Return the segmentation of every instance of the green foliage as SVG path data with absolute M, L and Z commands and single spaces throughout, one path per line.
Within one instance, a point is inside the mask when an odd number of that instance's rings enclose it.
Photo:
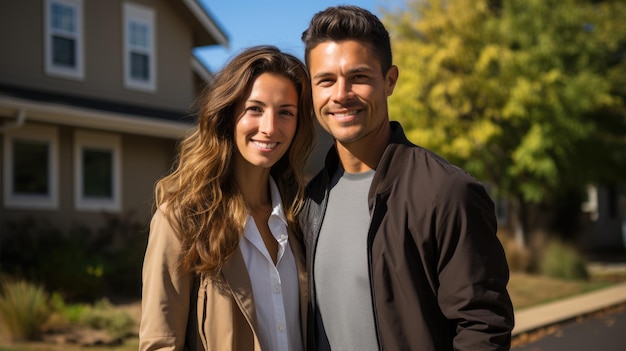
M 120 340 L 131 334 L 136 323 L 127 312 L 117 309 L 106 299 L 102 299 L 93 304 L 77 303 L 67 304 L 60 294 L 56 293 L 49 297 L 48 293 L 41 287 L 25 281 L 5 281 L 2 285 L 2 291 L 0 295 L 0 324 L 5 335 L 10 341 L 16 341 L 35 340 L 46 330 L 62 329 L 72 325 L 85 326 L 100 330 L 104 330 L 116 340 Z
M 542 251 L 540 265 L 540 273 L 551 277 L 570 280 L 586 280 L 590 277 L 587 268 L 587 262 L 577 250 L 561 241 L 555 240 L 550 240 Z
M 89 307 L 87 304 L 79 303 L 67 304 L 63 298 L 59 293 L 53 293 L 51 297 L 51 304 L 55 312 L 58 317 L 56 321 L 57 324 L 80 324 L 82 316 Z
M 39 337 L 45 324 L 52 312 L 49 303 L 49 297 L 43 288 L 22 280 L 17 281 L 3 281 L 0 296 L 0 322 L 3 334 L 11 341 L 33 340 Z
M 7 235 L 2 236 L 0 246 L 0 255 L 2 259 L 2 270 L 6 273 L 40 283 L 49 291 L 59 292 L 65 299 L 92 302 L 112 292 L 118 296 L 135 297 L 140 293 L 141 275 L 141 265 L 146 242 L 146 232 L 141 230 L 138 224 L 125 217 L 108 216 L 104 226 L 98 230 L 91 230 L 77 227 L 64 232 L 55 228 L 47 223 L 28 219 L 7 225 Z
M 550 201 L 550 196 L 560 187 L 582 189 L 586 184 L 596 182 L 625 183 L 626 169 L 626 109 L 626 3 L 619 1 L 545 0 L 504 0 L 496 2 L 487 0 L 408 0 L 406 11 L 386 14 L 384 21 L 391 32 L 395 62 L 400 68 L 400 77 L 390 101 L 390 117 L 403 123 L 411 140 L 435 151 L 474 174 L 479 179 L 495 184 L 508 195 L 520 198 L 523 203 L 539 203 Z
M 90 308 L 85 309 L 81 315 L 80 320 L 81 324 L 90 326 L 95 329 L 100 329 L 105 330 L 113 337 L 117 339 L 122 339 L 130 334 L 135 323 L 131 316 L 124 311 L 115 309 L 108 300 L 104 299 L 98 302 Z

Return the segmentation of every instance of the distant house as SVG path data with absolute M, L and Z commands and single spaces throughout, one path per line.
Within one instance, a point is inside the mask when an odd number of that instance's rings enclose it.
M 586 197 L 581 209 L 584 215 L 582 221 L 581 242 L 586 249 L 591 252 L 614 251 L 622 251 L 626 250 L 626 189 L 618 186 L 598 185 L 589 185 L 587 188 Z
M 191 127 L 192 104 L 211 74 L 192 53 L 194 48 L 211 45 L 228 45 L 228 38 L 197 0 L 22 0 L 0 2 L 0 190 L 0 237 L 9 223 L 31 218 L 40 219 L 60 229 L 81 226 L 96 228 L 103 223 L 103 213 L 128 217 L 146 225 L 151 214 L 152 193 L 155 181 L 168 171 L 173 161 L 176 143 Z

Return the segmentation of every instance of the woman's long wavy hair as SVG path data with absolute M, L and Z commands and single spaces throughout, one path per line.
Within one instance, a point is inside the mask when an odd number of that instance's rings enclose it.
M 236 145 L 234 139 L 237 103 L 244 99 L 256 78 L 263 73 L 272 73 L 288 78 L 295 86 L 299 96 L 296 134 L 286 154 L 269 170 L 280 190 L 289 226 L 296 229 L 296 217 L 302 205 L 304 189 L 303 169 L 315 143 L 315 130 L 312 110 L 310 81 L 305 66 L 299 59 L 272 46 L 258 46 L 246 49 L 233 58 L 214 78 L 204 91 L 199 101 L 199 116 L 196 127 L 178 144 L 178 155 L 171 172 L 157 182 L 155 190 L 156 207 L 166 206 L 166 213 L 173 228 L 181 240 L 183 253 L 180 263 L 182 269 L 201 274 L 216 275 L 238 246 L 248 213 L 247 206 L 232 173 Z

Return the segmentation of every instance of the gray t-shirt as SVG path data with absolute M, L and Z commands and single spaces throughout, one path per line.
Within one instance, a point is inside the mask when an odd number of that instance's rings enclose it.
M 331 349 L 335 351 L 354 350 L 362 351 L 378 350 L 368 270 L 367 239 L 370 217 L 368 205 L 368 193 L 375 171 L 371 171 L 357 174 L 345 173 L 340 168 L 333 178 L 328 205 L 319 237 L 314 262 L 314 276 L 317 301 Z

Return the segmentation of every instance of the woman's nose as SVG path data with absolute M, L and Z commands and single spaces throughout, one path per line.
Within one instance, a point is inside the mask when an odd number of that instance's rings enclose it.
M 273 134 L 275 129 L 275 119 L 274 112 L 270 110 L 266 110 L 264 114 L 261 119 L 259 129 L 263 134 L 268 135 L 268 136 Z

